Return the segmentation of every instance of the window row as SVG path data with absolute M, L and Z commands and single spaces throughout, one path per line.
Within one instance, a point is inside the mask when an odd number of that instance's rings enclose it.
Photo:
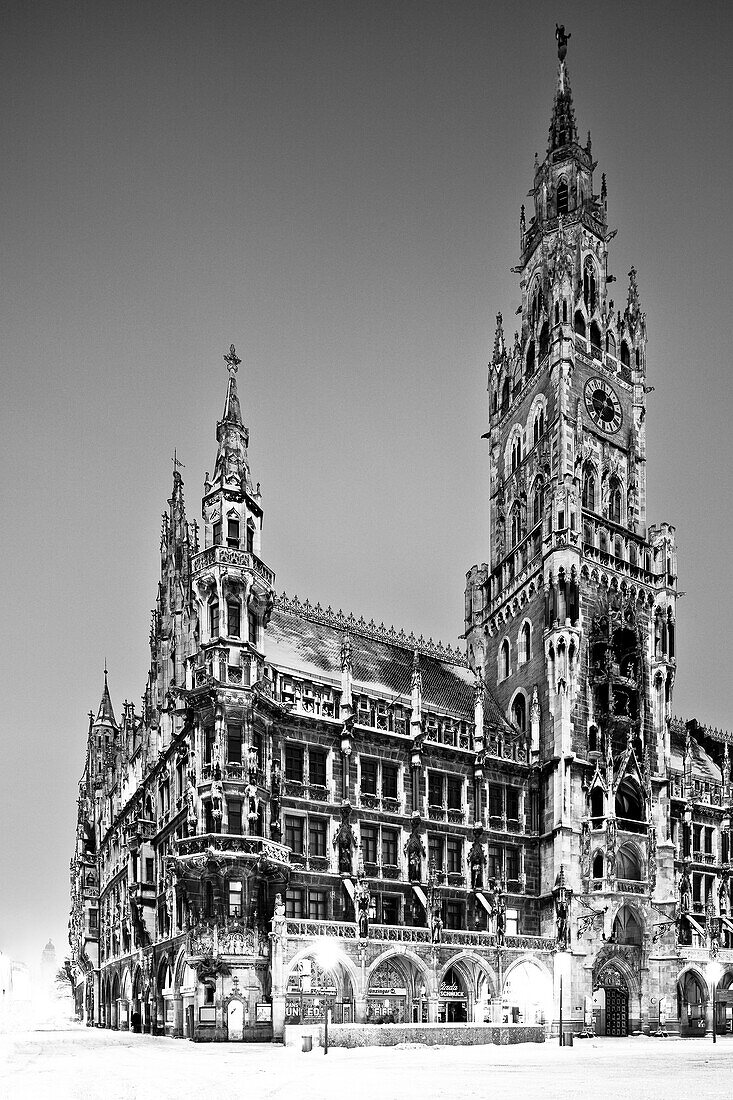
M 247 751 L 247 760 L 244 759 L 244 753 L 247 747 L 242 724 L 238 722 L 227 722 L 226 727 L 226 763 L 240 765 L 246 762 L 251 766 L 262 768 L 264 761 L 264 750 L 261 732 L 257 730 L 252 730 L 249 747 Z M 215 741 L 215 730 L 213 726 L 205 726 L 203 733 L 204 764 L 210 765 L 213 761 Z
M 241 549 L 241 522 L 238 516 L 230 514 L 227 518 L 226 525 L 226 545 L 231 548 Z M 251 519 L 246 522 L 245 529 L 245 549 L 250 553 L 254 553 L 255 535 L 255 524 Z M 223 526 L 221 518 L 212 523 L 212 546 L 223 545 Z
M 520 628 L 517 638 L 517 667 L 520 667 L 528 662 L 532 656 L 532 627 L 529 621 L 525 620 Z M 508 678 L 511 674 L 511 645 L 508 638 L 504 638 L 499 649 L 498 677 L 500 681 Z
M 232 638 L 241 639 L 242 613 L 242 602 L 236 598 L 231 598 L 225 601 L 226 615 L 226 622 L 222 621 L 220 614 L 220 602 L 215 598 L 209 601 L 209 631 L 210 637 L 216 639 L 223 635 Z M 256 614 L 250 609 L 247 613 L 247 640 L 253 645 L 257 646 L 258 636 L 258 620 Z

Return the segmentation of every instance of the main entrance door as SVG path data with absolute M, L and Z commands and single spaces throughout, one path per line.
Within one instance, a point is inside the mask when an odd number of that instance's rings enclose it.
M 605 992 L 606 1007 L 605 1012 L 605 1034 L 609 1036 L 622 1037 L 628 1035 L 628 995 L 625 991 L 618 988 L 606 987 Z

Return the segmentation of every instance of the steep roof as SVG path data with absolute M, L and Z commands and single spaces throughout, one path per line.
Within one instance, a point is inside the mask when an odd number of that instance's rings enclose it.
M 278 598 L 267 631 L 267 658 L 279 668 L 308 677 L 339 683 L 341 674 L 340 654 L 344 631 L 348 628 L 351 643 L 354 691 L 380 695 L 409 707 L 414 648 L 418 650 L 422 684 L 423 707 L 472 722 L 474 715 L 473 694 L 475 679 L 473 672 L 460 658 L 459 654 L 428 643 L 421 646 L 417 640 L 365 624 L 362 631 L 359 626 L 360 621 L 306 608 L 302 604 Z M 486 688 L 485 719 L 491 725 L 506 725 L 503 711 Z

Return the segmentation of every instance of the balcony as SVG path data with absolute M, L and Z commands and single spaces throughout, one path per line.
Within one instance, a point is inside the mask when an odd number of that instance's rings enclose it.
M 274 585 L 275 579 L 275 573 L 271 570 L 254 554 L 244 550 L 220 546 L 214 546 L 201 551 L 192 558 L 192 573 L 217 565 L 233 566 L 249 570 L 260 576 L 270 586 Z
M 186 856 L 206 853 L 210 848 L 215 852 L 232 853 L 246 859 L 257 859 L 261 857 L 286 866 L 290 866 L 290 850 L 286 846 L 262 837 L 212 833 L 208 833 L 190 837 L 177 839 L 175 843 L 178 856 Z
M 286 928 L 288 936 L 307 939 L 318 937 L 340 938 L 353 940 L 357 938 L 356 924 L 347 922 L 287 919 Z M 414 927 L 402 925 L 369 924 L 368 939 L 375 941 L 427 944 L 431 942 L 431 931 L 426 927 Z M 443 929 L 440 941 L 445 945 L 460 947 L 499 947 L 496 935 L 490 933 Z M 556 941 L 552 938 L 529 935 L 507 935 L 504 939 L 504 947 L 510 950 L 553 952 L 556 948 Z

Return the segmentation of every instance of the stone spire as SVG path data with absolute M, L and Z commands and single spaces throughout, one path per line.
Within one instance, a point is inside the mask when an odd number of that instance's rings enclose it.
M 578 141 L 578 133 L 565 58 L 567 50 L 567 39 L 571 36 L 565 33 L 564 26 L 556 26 L 556 36 L 558 44 L 558 56 L 559 60 L 557 81 L 549 134 L 548 153 L 567 145 Z
M 104 687 L 96 719 L 94 724 L 107 724 L 116 727 L 116 722 L 114 716 L 108 685 L 108 671 L 105 665 L 104 674 Z
M 241 361 L 237 356 L 233 343 L 229 353 L 223 356 L 229 375 L 223 415 L 217 426 L 216 438 L 219 445 L 212 485 L 221 486 L 228 485 L 246 489 L 250 488 L 250 481 L 247 451 L 249 439 L 248 429 L 243 424 L 236 382 L 236 374 Z

